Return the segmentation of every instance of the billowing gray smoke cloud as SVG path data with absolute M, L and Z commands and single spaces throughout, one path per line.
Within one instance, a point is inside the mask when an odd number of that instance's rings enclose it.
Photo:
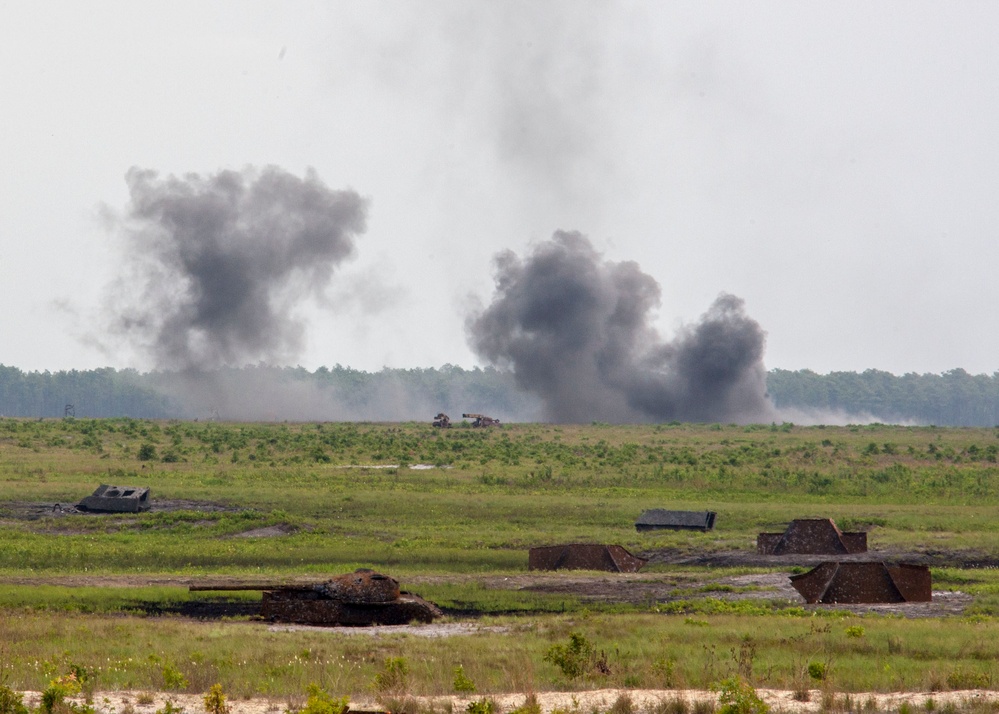
M 150 351 L 158 368 L 183 370 L 286 360 L 301 350 L 304 327 L 294 308 L 305 296 L 322 294 L 336 266 L 354 253 L 354 238 L 365 230 L 366 203 L 355 191 L 331 191 L 311 170 L 301 179 L 274 166 L 259 170 L 221 171 L 215 174 L 160 178 L 156 172 L 132 168 L 126 176 L 131 200 L 118 224 L 126 239 L 130 272 L 122 279 L 117 300 L 117 329 Z
M 488 308 L 469 318 L 466 325 L 472 349 L 495 365 L 513 369 L 518 386 L 538 395 L 544 402 L 547 419 L 575 424 L 592 421 L 770 421 L 775 414 L 766 394 L 766 372 L 762 362 L 766 333 L 745 313 L 741 299 L 722 294 L 695 325 L 687 327 L 671 342 L 665 342 L 649 323 L 649 312 L 660 303 L 660 286 L 635 263 L 604 261 L 584 236 L 574 232 L 558 232 L 524 260 L 507 250 L 496 257 L 496 294 Z

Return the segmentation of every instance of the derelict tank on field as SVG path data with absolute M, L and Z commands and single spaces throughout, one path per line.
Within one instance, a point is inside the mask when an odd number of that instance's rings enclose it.
M 414 622 L 429 623 L 443 614 L 435 604 L 413 594 L 401 591 L 395 579 L 369 569 L 360 569 L 352 573 L 335 576 L 324 582 L 312 585 L 261 583 L 238 585 L 190 585 L 190 591 L 262 590 L 261 616 L 272 621 L 314 625 L 337 626 L 399 625 Z

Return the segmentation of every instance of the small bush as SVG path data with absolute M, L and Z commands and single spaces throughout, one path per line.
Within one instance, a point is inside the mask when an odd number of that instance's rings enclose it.
M 151 443 L 146 442 L 141 445 L 137 453 L 138 460 L 143 461 L 151 461 L 156 459 L 156 447 Z
M 47 688 L 42 692 L 41 703 L 41 710 L 46 714 L 50 714 L 72 708 L 66 704 L 66 699 L 81 693 L 81 685 L 75 673 L 53 679 Z
M 990 685 L 990 676 L 984 672 L 972 671 L 961 669 L 957 669 L 947 674 L 947 684 L 949 688 L 953 690 L 976 689 L 987 689 Z
M 852 626 L 848 626 L 845 631 L 848 638 L 863 638 L 865 635 L 865 628 L 860 625 L 854 625 Z
M 23 695 L 15 692 L 7 686 L 0 685 L 0 714 L 29 714 L 29 710 L 23 703 Z
M 734 677 L 721 681 L 716 688 L 719 693 L 719 707 L 718 714 L 768 714 L 770 708 L 759 696 L 754 688 L 740 677 Z
M 495 714 L 497 711 L 497 705 L 492 699 L 484 698 L 479 700 L 474 700 L 467 705 L 466 710 L 469 714 Z
M 474 683 L 465 673 L 462 665 L 459 665 L 455 668 L 454 673 L 453 688 L 455 692 L 463 693 L 474 692 L 476 688 Z
M 221 684 L 215 683 L 209 690 L 203 699 L 205 714 L 231 714 L 231 709 L 227 702 L 226 696 L 223 691 Z
M 807 669 L 810 678 L 817 681 L 823 681 L 826 677 L 826 665 L 821 662 L 813 661 L 808 664 Z
M 381 692 L 395 691 L 404 689 L 406 684 L 409 671 L 408 664 L 404 657 L 390 658 L 385 659 L 382 672 L 376 674 L 374 682 L 375 689 Z
M 170 664 L 166 664 L 161 669 L 165 689 L 172 691 L 188 689 L 189 682 L 180 670 Z
M 349 699 L 346 697 L 335 699 L 319 685 L 313 683 L 308 686 L 308 697 L 305 706 L 300 710 L 300 714 L 346 714 L 349 707 Z
M 554 644 L 543 657 L 544 661 L 549 662 L 557 666 L 568 680 L 582 677 L 589 669 L 594 658 L 594 647 L 584 635 L 573 631 L 569 636 L 569 643 L 564 645 Z
M 621 693 L 609 709 L 608 714 L 636 714 L 636 708 L 630 695 L 626 693 Z
M 663 686 L 667 688 L 672 688 L 677 685 L 676 666 L 676 660 L 670 657 L 660 657 L 653 662 L 652 666 L 652 670 L 656 676 L 660 679 Z
M 656 701 L 649 709 L 649 714 L 689 714 L 690 710 L 690 704 L 684 697 L 676 696 Z
M 536 695 L 533 693 L 529 693 L 525 698 L 525 700 L 523 704 L 510 712 L 510 714 L 542 714 L 542 710 Z
M 177 706 L 171 699 L 167 699 L 162 707 L 156 710 L 154 714 L 185 714 L 183 707 Z

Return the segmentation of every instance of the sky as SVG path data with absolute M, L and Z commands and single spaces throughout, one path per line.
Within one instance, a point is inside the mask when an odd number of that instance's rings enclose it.
M 238 358 L 315 368 L 337 364 L 363 369 L 485 365 L 465 327 L 495 300 L 500 255 L 529 256 L 560 231 L 579 233 L 608 264 L 633 262 L 660 287 L 653 325 L 667 341 L 701 319 L 721 295 L 735 295 L 766 334 L 766 368 L 937 373 L 956 368 L 989 375 L 999 369 L 999 331 L 995 328 L 999 156 L 999 53 L 994 48 L 999 6 L 989 2 L 709 2 L 503 1 L 62 2 L 0 0 L 0 363 L 28 370 L 161 367 L 146 335 L 126 328 L 148 296 L 135 277 L 143 254 L 135 176 L 148 176 L 146 187 L 205 184 L 219 177 L 273 175 L 348 202 L 356 224 L 338 252 L 314 266 L 291 265 L 282 280 L 308 273 L 307 289 L 282 288 L 283 312 L 295 336 L 276 353 L 239 352 Z M 142 319 L 153 319 L 159 304 L 146 303 Z

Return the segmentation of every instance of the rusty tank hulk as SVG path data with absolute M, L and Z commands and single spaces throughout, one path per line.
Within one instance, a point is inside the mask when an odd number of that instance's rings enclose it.
M 443 428 L 451 428 L 452 424 L 450 419 L 448 415 L 440 411 L 434 418 L 432 422 L 432 427 Z
M 369 569 L 360 569 L 352 573 L 336 576 L 317 584 L 293 584 L 257 583 L 234 585 L 204 584 L 190 586 L 189 591 L 215 591 L 262 590 L 260 616 L 271 621 L 324 626 L 348 626 L 401 625 L 413 622 L 429 623 L 443 614 L 435 604 L 413 594 L 402 591 L 394 578 Z
M 463 413 L 463 418 L 469 419 L 473 419 L 471 426 L 477 428 L 496 426 L 500 426 L 500 420 L 486 415 L 473 413 Z

